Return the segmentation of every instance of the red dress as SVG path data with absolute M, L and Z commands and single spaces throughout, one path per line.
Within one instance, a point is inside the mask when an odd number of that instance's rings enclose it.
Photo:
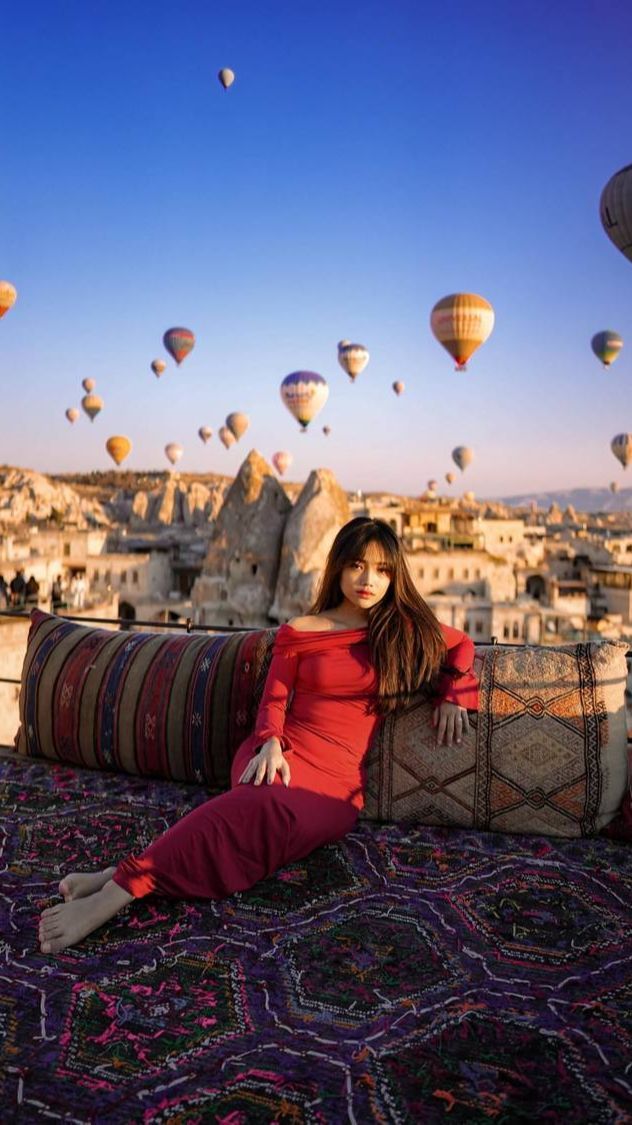
M 249 887 L 286 864 L 304 857 L 318 846 L 341 838 L 353 827 L 363 803 L 363 761 L 381 717 L 369 711 L 377 686 L 365 629 L 301 631 L 284 624 L 277 631 L 270 668 L 253 733 L 240 745 L 232 765 L 230 790 L 211 799 L 181 819 L 137 857 L 131 855 L 119 864 L 112 879 L 136 898 L 154 891 L 171 897 L 219 899 Z M 478 704 L 476 680 L 471 673 L 474 645 L 463 632 L 441 625 L 447 648 L 446 672 L 438 684 L 438 703 L 445 699 L 475 710 Z M 238 784 L 238 779 L 259 747 L 273 735 L 279 737 L 292 774 L 287 788 L 277 773 L 273 784 Z

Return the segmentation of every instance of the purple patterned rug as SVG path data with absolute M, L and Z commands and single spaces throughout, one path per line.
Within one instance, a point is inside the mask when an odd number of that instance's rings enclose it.
M 207 795 L 200 788 L 8 759 L 0 761 L 2 964 L 0 971 L 0 1085 L 2 1121 L 135 1122 L 215 1122 L 219 1125 L 284 1125 L 387 1122 L 404 1123 L 629 1122 L 632 1118 L 632 848 L 605 839 L 566 841 L 364 823 L 341 844 L 328 846 L 248 892 L 219 903 L 172 904 L 154 898 L 135 904 L 81 945 L 53 959 L 37 952 L 36 923 L 41 907 L 55 903 L 59 875 L 76 868 L 98 868 L 139 847 Z

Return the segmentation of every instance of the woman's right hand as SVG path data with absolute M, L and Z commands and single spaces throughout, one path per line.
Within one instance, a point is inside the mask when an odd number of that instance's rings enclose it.
M 257 754 L 251 758 L 239 780 L 239 784 L 245 784 L 254 779 L 254 785 L 260 785 L 264 778 L 267 777 L 267 783 L 272 784 L 278 771 L 285 786 L 289 786 L 290 776 L 290 771 L 288 763 L 282 751 L 280 741 L 273 736 L 261 746 Z

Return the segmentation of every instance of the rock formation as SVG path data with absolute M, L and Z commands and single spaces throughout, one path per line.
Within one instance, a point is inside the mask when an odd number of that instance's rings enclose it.
M 53 481 L 46 476 L 31 470 L 4 466 L 0 470 L 0 525 L 16 526 L 30 522 L 55 520 L 61 525 L 73 525 L 82 528 L 95 525 L 108 526 L 110 521 L 100 503 L 95 500 L 83 498 L 69 485 Z
M 305 614 L 314 598 L 330 546 L 338 531 L 351 517 L 347 496 L 330 470 L 322 468 L 311 472 L 286 522 L 274 601 L 270 609 L 270 616 L 278 621 L 285 621 L 294 616 Z
M 242 464 L 236 477 L 228 491 L 214 527 L 201 576 L 195 582 L 192 593 L 194 615 L 198 622 L 261 627 L 267 624 L 275 589 L 284 527 L 291 504 L 268 463 L 256 450 L 252 450 Z

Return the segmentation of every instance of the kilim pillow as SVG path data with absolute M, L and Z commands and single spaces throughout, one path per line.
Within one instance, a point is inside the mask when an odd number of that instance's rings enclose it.
M 83 766 L 206 784 L 214 788 L 228 788 L 230 781 L 230 763 L 239 744 L 252 731 L 274 636 L 270 630 L 225 635 L 171 635 L 90 628 L 34 609 L 23 668 L 19 704 L 21 724 L 15 739 L 18 752 Z
M 614 818 L 625 794 L 627 773 L 624 695 L 627 672 L 625 643 L 605 642 L 558 647 L 518 647 L 492 646 L 477 648 L 475 668 L 481 690 L 479 715 L 470 716 L 472 731 L 460 746 L 435 748 L 430 705 L 423 702 L 406 713 L 387 717 L 369 753 L 365 817 L 387 820 L 409 820 L 431 825 L 449 825 L 508 832 L 573 837 L 595 834 Z

